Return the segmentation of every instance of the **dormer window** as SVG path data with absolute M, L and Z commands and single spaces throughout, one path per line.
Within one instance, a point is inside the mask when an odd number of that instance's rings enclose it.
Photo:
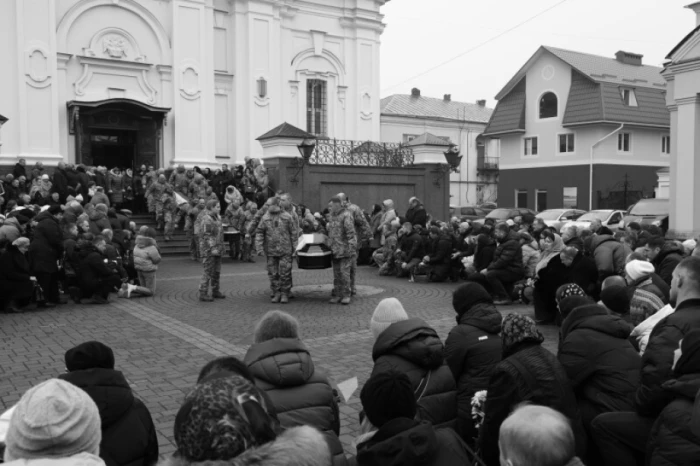
M 636 96 L 634 89 L 628 88 L 621 88 L 620 91 L 622 100 L 625 106 L 636 107 L 638 106 Z
M 550 118 L 554 118 L 558 116 L 558 99 L 556 95 L 552 92 L 547 92 L 540 98 L 539 107 L 539 118 L 542 119 Z

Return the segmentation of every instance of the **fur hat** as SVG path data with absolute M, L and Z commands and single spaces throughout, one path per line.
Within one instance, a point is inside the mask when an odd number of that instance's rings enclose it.
M 380 334 L 392 324 L 399 321 L 408 320 L 408 316 L 401 303 L 398 299 L 391 297 L 393 298 L 386 298 L 379 302 L 371 318 L 370 324 L 370 328 L 376 341 Z
M 538 343 L 543 343 L 544 337 L 538 330 L 534 321 L 529 317 L 514 313 L 510 313 L 502 320 L 501 333 L 504 352 L 507 352 L 516 344 L 527 341 Z
M 69 372 L 94 368 L 114 369 L 115 365 L 115 360 L 113 350 L 106 345 L 97 341 L 88 341 L 68 350 L 64 357 L 66 368 Z
M 626 264 L 625 271 L 632 281 L 635 281 L 639 279 L 649 275 L 655 271 L 654 265 L 649 262 L 638 260 L 633 260 Z
M 361 402 L 368 419 L 374 426 L 380 428 L 389 421 L 398 418 L 414 419 L 417 409 L 415 395 L 411 382 L 406 374 L 392 370 L 379 372 L 371 377 L 365 384 L 360 395 Z
M 11 419 L 5 440 L 5 449 L 4 460 L 8 462 L 20 459 L 63 458 L 83 453 L 98 455 L 101 441 L 101 420 L 97 406 L 87 393 L 69 382 L 57 379 L 50 379 L 26 391 L 17 404 Z

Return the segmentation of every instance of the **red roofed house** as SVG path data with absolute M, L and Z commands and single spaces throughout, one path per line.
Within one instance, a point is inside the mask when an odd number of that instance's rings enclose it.
M 657 181 L 657 170 L 670 166 L 670 119 L 665 100 L 666 82 L 660 74 L 661 68 L 642 64 L 642 56 L 621 51 L 611 58 L 542 46 L 496 96 L 498 103 L 483 135 L 500 139 L 500 153 L 499 206 L 510 206 L 543 210 L 550 208 L 624 208 L 637 200 L 632 193 L 652 197 Z M 618 196 L 626 187 L 625 198 Z

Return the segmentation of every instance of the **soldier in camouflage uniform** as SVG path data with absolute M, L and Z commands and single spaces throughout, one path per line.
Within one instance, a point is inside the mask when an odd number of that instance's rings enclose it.
M 273 296 L 271 302 L 276 303 L 287 303 L 291 286 L 292 264 L 292 258 L 295 251 L 296 241 L 292 216 L 279 205 L 284 203 L 275 197 L 269 206 L 267 212 L 262 218 L 256 229 L 256 246 L 258 255 L 263 255 L 263 251 L 267 257 L 267 269 Z
M 238 202 L 234 201 L 229 205 L 224 214 L 224 222 L 239 233 L 239 235 L 231 235 L 229 242 L 231 259 L 236 260 L 240 258 L 241 250 L 241 236 L 245 235 L 243 228 L 246 220 L 246 216 L 243 210 L 240 206 Z
M 173 194 L 167 194 L 167 193 L 163 195 L 162 204 L 163 202 L 163 219 L 165 224 L 164 231 L 164 239 L 166 242 L 170 241 L 174 230 L 175 224 L 175 220 L 179 209 L 175 201 L 175 198 Z
M 166 180 L 165 175 L 159 175 L 158 180 L 150 186 L 146 192 L 146 196 L 151 196 L 156 217 L 157 225 L 156 229 L 161 231 L 164 227 L 163 208 L 163 203 L 164 195 L 168 195 L 172 196 L 173 190 L 170 184 Z
M 222 222 L 220 216 L 220 204 L 218 200 L 209 200 L 206 204 L 206 208 L 199 216 L 199 243 L 203 266 L 203 275 L 199 289 L 199 297 L 200 301 L 212 301 L 215 299 L 222 299 L 226 297 L 220 291 L 220 276 L 222 255 L 224 251 L 223 232 Z M 209 287 L 211 284 L 212 294 L 209 294 Z
M 340 193 L 337 197 L 341 199 L 346 210 L 352 214 L 354 226 L 356 231 L 357 245 L 354 252 L 354 256 L 351 265 L 351 294 L 356 295 L 356 289 L 355 280 L 357 268 L 357 262 L 359 251 L 364 241 L 370 241 L 373 236 L 370 225 L 360 207 L 351 203 L 349 199 L 344 193 Z
M 241 261 L 246 262 L 255 263 L 255 259 L 253 257 L 251 252 L 253 244 L 252 235 L 249 231 L 256 215 L 258 212 L 257 206 L 253 206 L 248 210 L 244 212 L 244 222 L 241 231 L 242 240 Z M 266 206 L 263 206 L 266 210 Z
M 194 181 L 191 182 L 188 188 L 189 195 L 190 199 L 204 199 L 207 197 L 206 192 L 208 185 L 203 175 L 198 173 L 194 177 Z
M 351 300 L 351 264 L 354 259 L 358 241 L 352 214 L 344 207 L 340 198 L 334 197 L 331 201 L 330 206 L 331 212 L 330 221 L 327 226 L 329 245 L 333 255 L 334 291 L 330 303 L 334 304 L 341 303 L 345 305 L 350 304 Z
M 155 213 L 155 205 L 153 195 L 148 193 L 149 188 L 156 182 L 157 178 L 157 173 L 152 166 L 149 166 L 148 170 L 142 178 L 142 184 L 145 197 L 147 201 L 148 213 Z
M 199 261 L 198 229 L 195 235 L 195 224 L 197 223 L 197 230 L 199 225 L 196 221 L 199 215 L 205 208 L 205 204 L 194 200 L 193 200 L 188 204 L 182 206 L 187 209 L 185 228 L 186 235 L 188 239 L 190 255 L 191 259 L 195 261 Z
M 211 186 L 207 186 L 205 193 L 206 194 L 205 201 L 212 200 L 218 200 L 220 201 L 216 193 L 214 193 L 213 189 Z
M 186 170 L 184 165 L 180 164 L 174 172 L 170 175 L 169 182 L 174 190 L 186 198 L 188 197 L 188 190 L 189 184 L 191 180 L 188 180 Z

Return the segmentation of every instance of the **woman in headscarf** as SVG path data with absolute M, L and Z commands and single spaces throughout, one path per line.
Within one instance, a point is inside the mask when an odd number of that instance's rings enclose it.
M 541 234 L 540 244 L 542 251 L 540 260 L 535 268 L 535 285 L 533 294 L 535 310 L 535 317 L 538 324 L 544 324 L 551 323 L 555 320 L 557 313 L 555 298 L 555 294 L 558 287 L 569 282 L 569 270 L 561 261 L 560 254 L 565 245 L 560 236 L 546 229 Z
M 17 313 L 22 312 L 22 308 L 28 305 L 33 294 L 34 284 L 30 271 L 29 263 L 26 256 L 30 245 L 30 240 L 25 237 L 19 237 L 11 243 L 0 257 L 0 312 Z

